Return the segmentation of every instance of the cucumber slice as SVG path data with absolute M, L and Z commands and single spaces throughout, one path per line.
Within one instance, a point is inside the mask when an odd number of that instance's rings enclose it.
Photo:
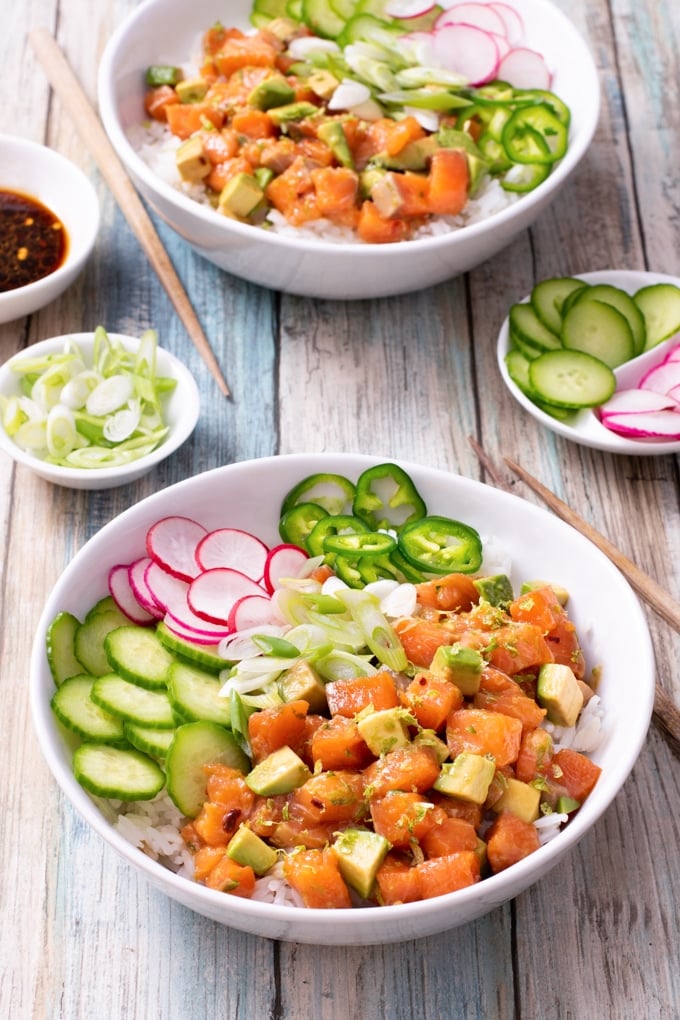
M 533 346 L 543 350 L 556 350 L 562 346 L 559 336 L 552 332 L 542 323 L 532 305 L 528 303 L 516 303 L 511 306 L 509 314 L 509 323 L 511 331 L 517 336 Z
M 634 296 L 634 300 L 644 316 L 647 335 L 645 349 L 650 349 L 680 330 L 680 289 L 672 284 L 654 284 L 638 290 Z
M 160 792 L 165 782 L 165 776 L 159 765 L 148 756 L 136 750 L 115 748 L 105 744 L 85 743 L 74 752 L 73 768 L 76 779 L 85 789 L 96 796 L 127 801 L 150 800 Z
M 164 760 L 175 733 L 175 729 L 164 729 L 142 726 L 134 723 L 126 722 L 123 725 L 125 736 L 130 744 L 138 750 Z
M 616 387 L 616 378 L 610 367 L 592 355 L 581 350 L 548 351 L 529 364 L 529 382 L 539 400 L 563 409 L 574 409 L 602 405 L 613 393 Z
M 581 351 L 589 354 L 603 362 L 611 368 L 617 367 L 634 356 L 635 350 L 633 335 L 627 320 L 619 311 L 610 305 L 598 300 L 586 300 L 578 299 L 565 315 L 561 336 L 563 345 L 566 349 Z
M 76 657 L 81 664 L 81 670 L 95 676 L 100 676 L 110 672 L 111 668 L 105 650 L 105 640 L 108 634 L 117 628 L 130 622 L 117 611 L 104 610 L 87 616 L 84 623 L 77 627 L 74 638 L 74 652 Z
M 313 33 L 323 38 L 336 39 L 345 27 L 345 20 L 337 14 L 328 0 L 302 0 L 302 16 L 303 20 Z
M 626 292 L 612 285 L 606 284 L 595 284 L 587 288 L 584 288 L 575 300 L 578 304 L 582 301 L 595 300 L 609 304 L 622 314 L 628 322 L 633 336 L 634 346 L 634 356 L 644 351 L 646 340 L 646 326 L 644 316 L 632 297 Z
M 505 357 L 505 364 L 509 375 L 512 380 L 526 395 L 531 397 L 533 394 L 529 379 L 529 373 L 530 359 L 526 358 L 520 350 L 510 350 Z
M 115 614 L 120 621 L 121 626 L 130 622 L 129 618 L 124 615 L 116 603 L 112 596 L 105 596 L 96 603 L 86 614 L 84 622 L 89 622 L 96 617 L 105 613 Z
M 510 328 L 509 333 L 511 348 L 517 350 L 529 361 L 533 360 L 544 353 L 544 349 L 536 346 L 528 342 L 522 337 L 517 334 Z
M 57 615 L 47 629 L 46 640 L 46 651 L 49 668 L 56 686 L 60 685 L 65 679 L 82 673 L 83 667 L 74 654 L 74 642 L 76 630 L 81 626 L 80 621 L 70 612 L 63 611 Z
M 166 688 L 167 675 L 171 665 L 176 661 L 174 657 L 161 642 L 155 631 L 140 626 L 128 625 L 116 629 L 108 634 L 105 639 L 105 650 L 110 669 L 126 679 L 150 690 Z
M 562 310 L 564 302 L 568 296 L 576 291 L 583 291 L 587 286 L 583 281 L 573 277 L 560 277 L 544 280 L 535 285 L 531 294 L 531 304 L 539 319 L 546 328 L 556 335 L 560 335 L 563 318 Z
M 262 28 L 267 26 L 270 21 L 276 18 L 287 16 L 287 0 L 255 0 L 250 17 L 251 24 L 256 28 Z
M 85 740 L 98 741 L 113 744 L 124 744 L 126 741 L 122 719 L 112 715 L 94 702 L 91 697 L 91 693 L 95 678 L 83 673 L 65 679 L 51 699 L 52 710 L 62 724 Z
M 219 695 L 224 683 L 216 676 L 188 663 L 175 662 L 168 672 L 168 693 L 173 706 L 182 717 L 190 721 L 208 720 L 228 727 L 231 718 L 229 698 Z
M 113 673 L 97 677 L 92 689 L 91 698 L 102 708 L 121 719 L 142 725 L 159 728 L 174 728 L 176 722 L 170 699 L 165 691 L 147 690 Z
M 157 624 L 156 633 L 162 644 L 177 657 L 195 664 L 212 673 L 218 673 L 228 665 L 227 661 L 217 654 L 216 646 L 196 645 L 176 635 L 162 621 Z
M 195 817 L 205 802 L 207 777 L 204 768 L 206 764 L 219 762 L 247 774 L 250 770 L 250 761 L 241 749 L 230 731 L 215 723 L 208 721 L 186 723 L 178 727 L 167 754 L 165 762 L 167 787 L 168 794 L 181 812 L 188 817 Z

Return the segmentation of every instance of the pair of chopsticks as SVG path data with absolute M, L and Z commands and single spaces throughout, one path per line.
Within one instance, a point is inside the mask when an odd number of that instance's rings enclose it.
M 224 396 L 229 397 L 230 392 L 219 365 L 181 282 L 146 210 L 107 136 L 100 121 L 79 82 L 55 40 L 44 27 L 32 31 L 29 36 L 31 43 L 52 87 L 70 114 L 82 138 L 158 276 L 191 339 Z
M 675 630 L 680 632 L 680 605 L 656 582 L 641 570 L 606 538 L 577 514 L 573 510 L 520 465 L 511 459 L 503 457 L 507 467 L 543 500 L 546 505 L 559 517 L 580 532 L 602 551 L 618 568 L 641 598 L 667 623 Z M 653 713 L 655 722 L 674 754 L 680 758 L 680 712 L 674 702 L 657 681 Z M 470 435 L 469 441 L 481 464 L 496 488 L 511 492 L 509 485 L 479 443 Z

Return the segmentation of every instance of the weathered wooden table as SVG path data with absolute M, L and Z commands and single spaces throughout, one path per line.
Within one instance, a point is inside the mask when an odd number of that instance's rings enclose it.
M 131 503 L 176 480 L 221 464 L 276 453 L 345 449 L 405 459 L 484 478 L 466 437 L 473 433 L 493 455 L 515 456 L 678 598 L 680 594 L 679 462 L 676 456 L 630 459 L 572 446 L 527 418 L 501 386 L 495 360 L 495 337 L 509 305 L 542 277 L 614 267 L 677 273 L 680 256 L 680 15 L 677 0 L 558 0 L 592 46 L 601 76 L 604 107 L 593 147 L 561 196 L 513 245 L 474 272 L 427 291 L 389 300 L 353 304 L 306 300 L 273 293 L 220 273 L 161 226 L 161 232 L 234 392 L 230 403 L 219 394 L 34 58 L 26 33 L 42 24 L 55 33 L 92 99 L 101 48 L 135 0 L 36 0 L 2 6 L 0 40 L 3 91 L 0 130 L 48 143 L 84 168 L 99 186 L 104 221 L 95 253 L 83 275 L 62 299 L 24 321 L 0 327 L 0 360 L 42 338 L 104 324 L 113 331 L 136 333 L 155 325 L 162 343 L 185 360 L 200 382 L 204 409 L 193 439 L 152 474 L 130 487 L 91 494 L 54 487 L 0 459 L 2 566 L 0 761 L 2 812 L 0 1015 L 9 1018 L 173 1018 L 219 1016 L 247 1020 L 362 1017 L 366 1020 L 461 1017 L 650 1020 L 680 1016 L 680 769 L 653 727 L 633 773 L 609 811 L 561 866 L 516 901 L 468 926 L 418 943 L 339 949 L 276 943 L 223 928 L 173 903 L 138 879 L 75 815 L 47 771 L 32 731 L 27 690 L 31 639 L 47 593 L 70 558 L 92 533 Z M 660 681 L 680 700 L 680 638 L 650 614 Z

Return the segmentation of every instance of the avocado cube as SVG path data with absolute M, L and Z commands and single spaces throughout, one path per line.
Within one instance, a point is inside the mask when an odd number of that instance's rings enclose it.
M 269 112 L 270 117 L 274 124 L 280 127 L 288 123 L 300 121 L 308 117 L 315 116 L 320 112 L 318 107 L 311 103 L 303 101 L 299 101 L 279 106 L 272 108 Z
M 436 136 L 437 141 L 440 148 L 452 148 L 461 149 L 476 156 L 482 157 L 478 147 L 468 132 L 454 128 L 449 125 L 444 125 L 440 129 Z
M 310 710 L 315 713 L 322 713 L 328 709 L 325 687 L 317 671 L 305 660 L 300 660 L 279 679 L 279 688 L 281 695 L 286 702 L 301 700 L 308 702 Z
M 391 846 L 386 838 L 373 831 L 358 829 L 345 829 L 336 839 L 332 847 L 337 859 L 339 870 L 346 883 L 365 899 L 369 897 L 373 888 L 377 872 Z
M 206 97 L 209 86 L 208 81 L 200 77 L 186 79 L 178 82 L 175 87 L 175 92 L 181 103 L 194 103 L 199 102 Z
M 572 669 L 568 666 L 556 663 L 550 663 L 540 666 L 537 685 L 537 699 L 540 705 L 547 710 L 547 717 L 549 721 L 558 726 L 571 727 L 575 725 L 584 702 L 584 695 Z
M 520 591 L 521 595 L 527 594 L 538 589 L 549 587 L 553 590 L 558 601 L 563 607 L 567 604 L 569 597 L 569 591 L 562 586 L 543 580 L 535 580 L 531 581 L 526 581 L 522 583 Z
M 438 762 L 441 766 L 446 761 L 449 756 L 449 750 L 447 744 L 439 738 L 434 730 L 430 729 L 421 729 L 416 735 L 412 741 L 413 745 L 428 747 L 433 751 Z
M 371 197 L 372 191 L 376 183 L 386 175 L 387 171 L 382 168 L 370 167 L 360 172 L 359 177 L 359 191 L 360 195 L 363 199 L 367 199 Z
M 245 218 L 249 216 L 263 199 L 264 193 L 254 176 L 244 172 L 235 175 L 223 188 L 219 198 L 218 211 L 225 215 L 240 218 Z
M 436 136 L 431 135 L 424 138 L 410 142 L 394 155 L 383 153 L 378 154 L 372 162 L 389 170 L 408 171 L 425 171 L 432 155 L 440 147 L 437 142 Z
M 229 843 L 226 850 L 227 856 L 244 866 L 250 866 L 257 876 L 266 874 L 274 865 L 278 858 L 276 851 L 272 848 L 245 824 L 241 824 Z
M 504 574 L 499 574 L 486 577 L 473 579 L 473 584 L 482 599 L 486 601 L 491 605 L 504 608 L 513 600 L 514 596 L 512 585 L 510 579 Z
M 205 152 L 203 144 L 199 137 L 190 137 L 177 148 L 175 156 L 177 168 L 183 180 L 194 183 L 201 181 L 211 173 L 211 164 Z
M 478 804 L 483 804 L 487 797 L 489 788 L 496 770 L 494 761 L 490 758 L 469 752 L 462 752 L 451 762 L 443 764 L 439 776 L 434 784 L 434 789 L 449 796 L 456 797 L 467 802 Z
M 378 711 L 373 711 L 357 719 L 357 727 L 362 738 L 374 755 L 378 756 L 383 755 L 398 748 L 407 746 L 411 743 L 407 723 L 414 720 L 401 708 L 391 708 Z
M 437 650 L 430 666 L 430 673 L 439 679 L 449 681 L 455 684 L 464 696 L 472 696 L 478 692 L 480 685 L 484 661 L 480 653 L 476 650 L 468 648 L 457 643 L 450 646 L 440 646 Z
M 307 84 L 317 96 L 324 100 L 328 100 L 332 95 L 340 83 L 338 79 L 330 71 L 323 69 L 319 69 L 310 75 L 307 79 Z
M 264 79 L 252 90 L 247 99 L 249 105 L 265 111 L 275 107 L 280 107 L 291 103 L 296 95 L 293 88 L 283 76 L 277 74 Z
M 540 790 L 534 786 L 520 781 L 509 776 L 506 780 L 504 792 L 492 807 L 497 812 L 507 810 L 526 822 L 534 822 L 539 816 Z
M 311 776 L 310 770 L 301 758 L 287 745 L 273 752 L 254 767 L 245 780 L 250 789 L 257 794 L 265 796 L 272 796 L 289 793 L 303 785 Z
M 320 124 L 317 133 L 318 137 L 327 144 L 340 164 L 351 169 L 355 166 L 353 158 L 342 123 L 338 121 L 330 120 Z
M 467 163 L 468 165 L 469 189 L 470 195 L 474 195 L 483 181 L 488 176 L 489 170 L 489 163 L 481 156 L 470 152 L 466 152 Z

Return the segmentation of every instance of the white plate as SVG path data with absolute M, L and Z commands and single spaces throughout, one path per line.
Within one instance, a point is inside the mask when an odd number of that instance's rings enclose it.
M 505 364 L 505 357 L 510 347 L 508 318 L 501 327 L 497 347 L 498 365 L 505 384 L 518 402 L 538 421 L 554 432 L 576 443 L 604 451 L 636 456 L 662 455 L 680 452 L 680 440 L 638 439 L 626 438 L 606 428 L 592 409 L 586 409 L 577 412 L 566 421 L 559 420 L 541 410 L 524 394 L 510 377 Z M 617 270 L 603 270 L 574 276 L 591 284 L 607 283 L 617 287 L 632 295 L 643 287 L 661 283 L 669 283 L 680 287 L 680 278 L 649 272 Z M 676 335 L 619 367 L 615 371 L 619 388 L 634 387 L 649 369 L 663 360 L 669 347 L 679 342 Z

